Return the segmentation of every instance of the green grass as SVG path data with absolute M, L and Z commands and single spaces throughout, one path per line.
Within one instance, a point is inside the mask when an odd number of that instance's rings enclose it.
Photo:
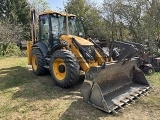
M 3 59 L 7 57 L 1 56 L 0 55 L 0 59 Z
M 121 111 L 120 115 L 116 116 L 108 114 L 97 109 L 89 105 L 83 101 L 79 91 L 79 86 L 69 89 L 63 89 L 56 86 L 55 85 L 50 75 L 40 76 L 35 76 L 27 67 L 27 58 L 23 57 L 13 57 L 9 58 L 0 58 L 0 115 L 0 119 L 4 120 L 9 119 L 13 120 L 16 119 L 29 119 L 33 120 L 38 119 L 36 120 L 46 119 L 59 120 L 57 119 L 64 120 L 156 120 L 160 118 L 160 73 L 155 73 L 151 76 L 147 76 L 147 78 L 151 84 L 152 88 L 148 95 L 143 97 L 142 96 L 140 100 L 136 100 L 136 104 L 129 106 L 125 107 L 125 109 Z
M 158 72 L 156 72 L 150 76 L 147 76 L 148 80 L 149 78 L 150 83 L 158 87 L 160 87 L 160 73 Z

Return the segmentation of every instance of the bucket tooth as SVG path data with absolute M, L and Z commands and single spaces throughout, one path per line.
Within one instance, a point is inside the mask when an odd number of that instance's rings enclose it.
M 137 96 L 135 96 L 136 99 L 141 99 Z
M 124 107 L 120 106 L 118 106 L 119 108 L 124 109 Z
M 131 97 L 131 94 L 130 96 L 131 93 L 125 93 L 124 96 L 125 99 L 127 99 L 132 102 L 136 102 L 132 99 L 135 97 Z
M 146 87 L 147 91 L 148 90 L 152 87 Z
M 139 90 L 139 91 L 134 92 L 138 94 L 140 94 L 138 95 L 145 96 L 142 94 L 144 94 L 143 90 Z
M 117 106 L 117 108 L 125 109 L 122 107 L 124 104 L 125 103 L 118 101 L 120 100 L 114 100 L 113 102 L 116 107 L 114 107 L 115 110 Z
M 135 93 L 140 94 L 138 95 L 142 94 L 142 91 L 135 91 Z
M 136 102 L 132 99 L 128 97 L 125 98 L 129 99 L 129 100 L 134 103 Z
M 147 87 L 142 90 L 146 93 L 150 88 L 151 87 Z
M 113 108 L 116 109 L 116 107 L 121 109 L 125 109 L 121 106 L 125 104 L 121 102 L 117 100 L 118 101 L 114 101 L 114 105 L 117 106 Z
M 137 96 L 140 94 L 133 94 L 135 95 L 131 94 L 131 96 L 135 97 L 137 99 L 141 99 Z
M 147 92 L 147 89 L 143 89 L 142 91 L 143 93 Z
M 113 114 L 117 115 L 119 113 L 113 109 L 114 110 L 111 110 Z
M 127 105 L 131 105 L 129 103 L 123 100 L 120 100 L 120 102 L 122 102 Z
M 119 105 L 117 105 L 120 109 L 124 109 L 125 108 Z
M 144 93 L 148 90 L 145 88 L 138 90 L 141 91 L 143 93 Z
M 147 96 L 148 96 L 148 93 L 146 92 L 142 95 Z

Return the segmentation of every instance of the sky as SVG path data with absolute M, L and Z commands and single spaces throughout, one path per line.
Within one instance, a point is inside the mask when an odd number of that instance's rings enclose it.
M 68 1 L 66 0 L 44 0 L 48 3 L 49 3 L 50 8 L 53 10 L 59 10 L 60 7 L 63 11 L 64 7 L 64 4 Z M 90 1 L 95 3 L 100 4 L 104 1 L 102 0 L 90 0 Z

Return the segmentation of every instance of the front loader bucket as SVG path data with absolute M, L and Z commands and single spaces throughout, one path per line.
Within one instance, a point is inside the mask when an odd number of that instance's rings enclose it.
M 129 102 L 134 102 L 135 99 L 138 98 L 144 93 L 149 90 L 150 86 L 144 75 L 144 74 L 137 66 L 137 62 L 136 58 L 126 62 L 122 64 L 123 63 L 110 63 L 106 64 L 105 68 L 99 67 L 92 67 L 86 75 L 86 76 L 85 80 L 80 89 L 83 99 L 90 104 L 100 109 L 109 113 L 112 112 L 116 113 L 119 108 L 123 108 L 124 105 L 129 104 Z

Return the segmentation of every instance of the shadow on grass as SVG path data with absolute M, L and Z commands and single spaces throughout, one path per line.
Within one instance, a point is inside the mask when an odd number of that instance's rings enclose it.
M 8 89 L 14 87 L 19 87 L 19 86 L 29 82 L 36 77 L 33 77 L 35 76 L 30 75 L 30 71 L 27 70 L 27 68 L 19 66 L 15 66 L 15 67 L 8 68 L 4 68 L 0 69 L 0 90 L 3 91 L 6 89 Z
M 73 119 L 80 120 L 97 120 L 103 117 L 103 118 L 106 117 L 116 117 L 111 114 L 109 114 L 103 111 L 99 110 L 96 108 L 86 103 L 81 99 L 78 100 L 73 102 L 72 102 L 70 106 L 67 109 L 61 116 L 59 119 L 60 120 L 75 120 Z
M 56 98 L 55 99 L 66 96 L 80 96 L 79 89 L 80 86 L 84 78 L 84 76 L 81 76 L 80 83 L 79 81 L 78 85 L 70 89 L 63 89 L 59 87 L 57 87 L 53 81 L 51 76 L 50 74 L 42 76 L 37 76 L 33 74 L 33 72 L 28 70 L 28 68 L 19 66 L 14 66 L 16 67 L 6 68 L 0 69 L 0 91 L 6 92 L 6 90 L 11 89 L 12 92 L 13 91 L 12 88 L 17 89 L 15 93 L 13 94 L 12 99 L 23 98 L 27 99 L 28 100 L 34 101 L 35 100 L 52 99 Z M 73 97 L 67 98 L 68 99 L 74 99 Z M 15 88 L 16 87 L 18 88 Z
M 70 100 L 75 99 L 73 100 L 77 99 L 72 96 L 80 96 L 79 89 L 80 85 L 79 85 L 80 83 L 76 86 L 72 88 L 68 89 L 64 89 L 57 86 L 55 84 L 52 79 L 51 75 L 46 75 L 44 76 L 35 76 L 36 78 L 32 82 L 24 84 L 25 85 L 20 86 L 20 90 L 16 92 L 13 96 L 13 99 L 20 98 L 25 98 L 32 101 L 39 100 L 46 100 L 44 99 L 48 100 L 57 99 L 62 97 L 64 99 L 68 99 Z M 65 97 L 65 96 L 70 96 L 66 98 Z M 33 74 L 32 72 L 31 74 Z

